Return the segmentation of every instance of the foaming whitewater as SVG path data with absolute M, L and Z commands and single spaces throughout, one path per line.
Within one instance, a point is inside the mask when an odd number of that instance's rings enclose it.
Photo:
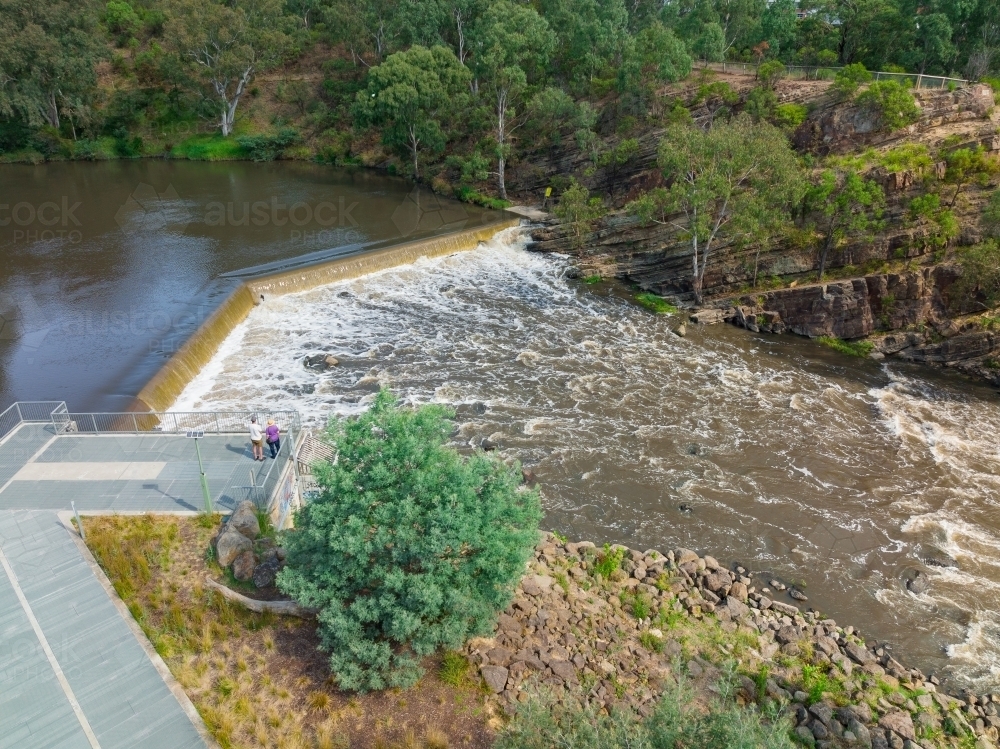
M 1000 405 L 994 395 L 960 381 L 848 359 L 794 336 L 756 337 L 727 326 L 696 327 L 682 340 L 670 330 L 677 320 L 645 312 L 617 294 L 567 281 L 565 259 L 527 253 L 519 230 L 509 230 L 478 250 L 414 264 L 270 301 L 255 309 L 173 407 L 177 410 L 267 407 L 299 410 L 306 422 L 319 427 L 330 416 L 360 412 L 383 385 L 411 403 L 438 402 L 454 406 L 460 426 L 456 443 L 464 448 L 487 438 L 499 443 L 502 454 L 531 466 L 543 487 L 548 525 L 574 537 L 654 548 L 690 546 L 757 570 L 764 585 L 773 575 L 805 587 L 809 604 L 883 641 L 909 662 L 979 688 L 1000 684 L 1000 524 L 996 510 L 1000 497 Z M 341 365 L 320 374 L 302 366 L 305 356 L 332 353 Z M 918 570 L 929 576 L 929 589 L 918 597 L 904 585 Z

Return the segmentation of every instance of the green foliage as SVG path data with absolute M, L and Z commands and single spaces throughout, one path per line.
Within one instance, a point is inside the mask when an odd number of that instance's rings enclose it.
M 658 162 L 669 188 L 656 188 L 630 203 L 625 209 L 642 221 L 676 225 L 689 238 L 693 263 L 692 288 L 697 301 L 701 302 L 701 289 L 711 254 L 724 237 L 736 242 L 749 240 L 764 241 L 787 223 L 791 206 L 797 202 L 804 186 L 796 158 L 783 134 L 768 123 L 756 123 L 744 114 L 731 122 L 718 125 L 707 131 L 689 126 L 673 126 L 668 129 L 659 147 Z
M 928 226 L 930 243 L 933 247 L 942 248 L 947 248 L 951 241 L 960 234 L 960 226 L 953 212 L 942 204 L 940 196 L 936 193 L 927 193 L 913 199 L 909 206 L 909 215 L 911 219 L 916 221 L 921 220 Z
M 353 110 L 356 124 L 360 127 L 375 125 L 383 128 L 383 142 L 410 156 L 414 176 L 420 178 L 419 157 L 422 149 L 437 153 L 444 149 L 447 136 L 441 122 L 463 103 L 457 99 L 467 86 L 472 74 L 458 60 L 451 50 L 443 46 L 429 48 L 414 46 L 407 50 L 395 53 L 369 71 L 367 89 L 359 92 Z
M 649 617 L 653 610 L 653 605 L 652 600 L 648 594 L 644 593 L 623 593 L 621 598 L 623 606 L 637 619 L 645 619 Z
M 716 117 L 728 113 L 740 100 L 739 94 L 727 83 L 722 80 L 700 85 L 694 100 L 694 105 L 704 105 L 710 115 L 708 125 L 710 129 L 714 124 Z
M 460 653 L 452 651 L 446 651 L 443 655 L 438 675 L 442 682 L 455 687 L 459 687 L 463 685 L 467 678 L 470 666 L 468 659 Z
M 491 632 L 496 615 L 508 605 L 537 539 L 541 510 L 537 491 L 521 487 L 520 469 L 482 452 L 466 458 L 445 445 L 453 429 L 449 411 L 433 404 L 410 410 L 399 407 L 391 393 L 381 391 L 367 412 L 356 418 L 331 421 L 324 438 L 336 449 L 337 461 L 316 466 L 319 494 L 295 515 L 295 530 L 286 533 L 287 567 L 279 573 L 279 586 L 303 605 L 318 610 L 319 634 L 341 689 L 364 690 L 410 686 L 420 677 L 419 659 L 439 649 L 458 649 L 467 638 Z
M 290 127 L 284 127 L 274 134 L 265 134 L 237 137 L 236 141 L 239 146 L 253 162 L 271 161 L 279 157 L 282 151 L 297 142 L 299 138 L 297 131 Z
M 874 344 L 868 340 L 850 341 L 824 336 L 817 339 L 819 343 L 846 355 L 856 357 L 867 357 L 874 349 Z
M 869 84 L 872 80 L 872 75 L 862 63 L 853 63 L 844 67 L 836 73 L 833 86 L 834 91 L 844 99 L 852 99 L 862 85 Z
M 988 309 L 1000 303 L 1000 242 L 992 240 L 973 247 L 964 248 L 959 252 L 958 261 L 962 268 L 962 274 L 957 283 L 957 291 L 966 296 L 980 298 Z
M 966 148 L 958 148 L 945 154 L 946 170 L 944 177 L 945 182 L 956 186 L 956 191 L 950 204 L 952 208 L 957 202 L 960 192 L 966 184 L 975 183 L 982 187 L 987 186 L 991 176 L 997 172 L 998 168 L 997 162 L 988 156 L 984 147 L 980 145 L 974 149 Z
M 583 279 L 584 284 L 593 285 L 600 283 L 603 280 L 601 275 L 591 275 L 584 278 Z
M 876 125 L 879 129 L 890 131 L 898 130 L 916 122 L 920 115 L 920 110 L 916 105 L 911 92 L 901 84 L 895 81 L 878 81 L 869 85 L 867 89 L 856 96 L 855 103 L 859 109 L 875 119 Z
M 659 637 L 648 631 L 640 633 L 639 640 L 640 642 L 645 649 L 651 652 L 662 653 L 665 647 L 665 641 L 663 637 Z
M 844 688 L 841 682 L 833 678 L 820 666 L 805 664 L 802 668 L 802 680 L 803 688 L 808 694 L 808 704 L 812 705 L 823 700 L 825 694 L 833 695 L 835 699 L 844 695 Z
M 605 543 L 595 562 L 593 567 L 595 574 L 606 579 L 609 578 L 614 571 L 620 569 L 625 553 L 625 549 L 620 547 L 612 549 L 609 544 Z
M 617 185 L 619 170 L 635 158 L 639 151 L 639 141 L 633 138 L 628 138 L 620 141 L 616 145 L 600 154 L 597 160 L 596 165 L 607 170 L 609 176 L 610 192 L 613 196 Z
M 792 103 L 778 105 L 775 109 L 772 121 L 776 126 L 788 131 L 796 130 L 806 119 L 808 115 L 808 108 L 804 105 Z
M 758 65 L 757 74 L 757 79 L 762 87 L 766 89 L 773 90 L 777 84 L 785 75 L 787 70 L 784 64 L 778 60 L 772 60 Z
M 877 230 L 881 227 L 881 218 L 884 211 L 885 197 L 881 186 L 873 180 L 866 180 L 853 171 L 824 170 L 806 193 L 805 202 L 806 208 L 819 216 L 818 226 L 824 238 L 820 248 L 818 278 L 822 280 L 829 252 L 849 235 Z
M 791 724 L 775 712 L 763 713 L 754 708 L 741 708 L 727 701 L 731 686 L 724 683 L 720 690 L 725 696 L 706 705 L 696 700 L 694 693 L 685 683 L 668 688 L 650 716 L 643 719 L 629 712 L 616 710 L 609 715 L 599 715 L 568 700 L 562 705 L 549 695 L 536 696 L 521 705 L 516 715 L 498 737 L 494 749 L 553 749 L 558 746 L 576 749 L 671 749 L 678 746 L 687 749 L 792 749 L 794 745 L 789 737 Z
M 578 244 L 582 242 L 584 236 L 590 229 L 591 222 L 603 216 L 605 212 L 602 199 L 595 197 L 591 198 L 588 190 L 571 178 L 571 184 L 563 193 L 553 209 L 553 213 L 568 226 Z
M 669 303 L 661 297 L 651 293 L 639 293 L 635 295 L 635 301 L 643 307 L 657 314 L 672 314 L 678 312 L 677 307 Z
M 767 120 L 771 120 L 778 105 L 778 100 L 777 95 L 773 90 L 763 87 L 756 87 L 749 92 L 744 103 L 744 111 L 758 121 Z
M 171 152 L 171 158 L 212 161 L 241 159 L 245 157 L 245 152 L 234 137 L 227 137 L 217 133 L 196 135 L 186 139 L 174 147 Z
M 673 31 L 657 21 L 642 30 L 627 43 L 624 59 L 618 74 L 618 90 L 639 97 L 643 105 L 655 94 L 656 88 L 663 84 L 676 82 L 688 76 L 692 68 L 692 59 L 686 47 Z
M 982 213 L 982 227 L 987 236 L 996 239 L 1000 239 L 1000 191 L 996 191 L 991 196 Z
M 468 186 L 460 186 L 455 189 L 455 197 L 460 201 L 479 205 L 492 210 L 503 210 L 510 206 L 510 202 L 506 200 L 498 199 L 480 193 Z
M 135 36 L 141 28 L 142 21 L 131 5 L 125 0 L 109 0 L 105 9 L 104 19 L 110 32 L 124 38 Z

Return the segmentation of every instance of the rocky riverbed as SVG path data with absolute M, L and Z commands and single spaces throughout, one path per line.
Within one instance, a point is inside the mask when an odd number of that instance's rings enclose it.
M 1000 694 L 945 694 L 937 677 L 904 666 L 876 640 L 867 641 L 852 626 L 843 626 L 808 607 L 806 595 L 775 580 L 770 587 L 755 588 L 750 571 L 738 566 L 728 570 L 712 557 L 686 549 L 637 551 L 621 546 L 598 548 L 591 542 L 574 543 L 548 533 L 540 543 L 510 607 L 500 617 L 495 637 L 470 641 L 466 652 L 479 669 L 498 706 L 510 714 L 538 687 L 552 689 L 560 699 L 575 700 L 602 712 L 624 706 L 648 715 L 667 683 L 681 673 L 701 690 L 713 691 L 725 673 L 735 674 L 738 701 L 745 704 L 777 700 L 795 724 L 795 734 L 806 746 L 911 749 L 918 747 L 975 746 L 984 749 L 995 746 L 1000 728 Z

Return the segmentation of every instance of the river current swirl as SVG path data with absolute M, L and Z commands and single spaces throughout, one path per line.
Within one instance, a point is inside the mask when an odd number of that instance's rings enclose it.
M 1000 683 L 1000 398 L 985 388 L 926 370 L 849 359 L 794 336 L 757 336 L 726 326 L 690 327 L 686 339 L 672 333 L 679 319 L 647 313 L 610 285 L 592 288 L 566 278 L 567 259 L 526 253 L 523 231 L 510 229 L 479 249 L 267 301 L 231 334 L 213 360 L 182 394 L 173 409 L 298 408 L 305 422 L 319 427 L 331 414 L 356 414 L 382 385 L 411 403 L 443 402 L 457 409 L 460 445 L 473 445 L 487 437 L 499 443 L 501 454 L 532 467 L 543 490 L 547 526 L 575 538 L 663 549 L 687 546 L 754 569 L 759 587 L 773 577 L 803 586 L 811 605 L 889 646 L 900 659 L 982 692 Z M 331 352 L 342 365 L 321 374 L 303 367 L 304 356 Z M 930 584 L 918 596 L 904 585 L 919 569 Z

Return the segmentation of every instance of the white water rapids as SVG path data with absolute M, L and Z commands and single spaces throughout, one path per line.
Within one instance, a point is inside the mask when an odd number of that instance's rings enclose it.
M 544 493 L 547 526 L 576 538 L 666 550 L 681 545 L 746 565 L 765 583 L 773 576 L 804 586 L 810 605 L 887 643 L 899 659 L 982 691 L 1000 685 L 1000 453 L 1000 400 L 988 389 L 929 371 L 850 359 L 793 336 L 756 336 L 727 326 L 693 327 L 685 340 L 670 331 L 677 321 L 639 309 L 607 285 L 594 289 L 565 279 L 566 259 L 527 253 L 520 230 L 509 230 L 479 249 L 267 301 L 231 334 L 209 366 L 187 387 L 174 410 L 267 408 L 298 409 L 306 422 L 319 426 L 329 415 L 357 413 L 382 385 L 412 403 L 436 401 L 456 406 L 462 446 L 490 436 L 505 455 L 533 468 Z M 305 355 L 332 353 L 342 365 L 322 374 L 305 369 Z M 929 576 L 929 590 L 916 596 L 903 583 L 917 569 Z

